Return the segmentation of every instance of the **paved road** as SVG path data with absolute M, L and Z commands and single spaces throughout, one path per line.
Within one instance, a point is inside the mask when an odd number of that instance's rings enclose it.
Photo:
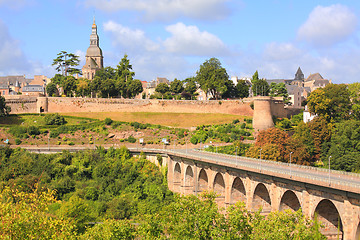
M 251 169 L 255 172 L 280 174 L 285 175 L 290 179 L 303 178 L 322 182 L 327 186 L 335 185 L 335 184 L 358 189 L 356 193 L 360 193 L 360 174 L 349 173 L 331 170 L 330 173 L 330 183 L 329 180 L 329 172 L 327 169 L 310 167 L 293 164 L 284 163 L 262 160 L 243 157 L 230 155 L 212 153 L 210 152 L 199 151 L 191 149 L 192 150 L 170 150 L 169 153 L 170 154 L 186 157 L 186 156 L 195 158 L 205 162 L 214 162 L 220 165 L 224 165 L 231 166 L 235 168 L 244 168 Z

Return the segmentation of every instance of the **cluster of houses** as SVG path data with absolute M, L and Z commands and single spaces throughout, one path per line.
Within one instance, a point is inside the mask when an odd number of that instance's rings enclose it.
M 51 79 L 43 75 L 35 75 L 33 79 L 27 79 L 24 75 L 19 76 L 6 76 L 0 77 L 0 96 L 15 95 L 40 96 L 46 96 L 46 86 L 49 82 L 50 84 Z
M 311 74 L 305 79 L 300 66 L 295 74 L 294 79 L 266 79 L 269 85 L 272 83 L 284 83 L 286 87 L 289 97 L 290 106 L 296 108 L 301 108 L 301 104 L 304 99 L 306 99 L 310 92 L 314 91 L 315 89 L 324 87 L 332 82 L 330 81 L 332 80 L 324 79 L 319 73 Z M 24 74 L 23 76 L 10 76 L 0 77 L 0 95 L 4 96 L 9 95 L 19 95 L 19 94 L 31 96 L 46 96 L 46 85 L 52 80 L 43 75 L 35 75 L 33 79 L 27 79 Z M 138 95 L 137 98 L 141 98 L 144 94 L 148 98 L 155 93 L 156 86 L 163 82 L 170 85 L 170 81 L 166 78 L 157 77 L 156 79 L 149 82 L 145 81 L 142 81 L 144 92 Z M 244 80 L 251 87 L 251 78 L 239 78 L 235 76 L 231 78 L 235 86 L 240 80 Z M 199 88 L 197 91 L 197 100 L 205 100 L 212 96 L 208 96 Z M 250 87 L 249 96 L 252 97 L 252 92 Z
M 309 93 L 313 91 L 318 88 L 322 88 L 331 83 L 331 80 L 325 79 L 319 73 L 311 74 L 305 79 L 304 75 L 300 67 L 299 67 L 295 75 L 294 79 L 265 79 L 269 85 L 272 83 L 284 83 L 286 87 L 289 97 L 288 99 L 291 104 L 291 107 L 297 108 L 301 108 L 301 102 L 308 97 Z M 156 86 L 161 83 L 165 83 L 170 85 L 170 81 L 168 79 L 159 77 L 149 82 L 145 81 L 142 81 L 145 94 L 148 97 L 153 94 L 154 94 Z M 240 80 L 244 80 L 250 87 L 249 92 L 249 96 L 253 97 L 251 89 L 252 84 L 251 82 L 251 78 L 239 78 L 235 76 L 231 78 L 235 86 Z M 198 88 L 197 92 L 197 100 L 207 100 L 205 92 Z M 207 99 L 212 98 L 208 94 Z

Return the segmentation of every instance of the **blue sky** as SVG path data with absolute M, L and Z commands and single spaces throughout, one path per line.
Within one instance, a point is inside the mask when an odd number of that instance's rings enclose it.
M 330 79 L 335 83 L 351 83 L 360 81 L 360 33 L 359 28 L 360 0 L 339 1 L 325 0 L 321 1 L 241 0 L 50 0 L 0 0 L 0 76 L 25 74 L 29 78 L 41 73 L 51 78 L 56 72 L 51 65 L 58 52 L 63 50 L 78 54 L 84 65 L 84 56 L 88 46 L 92 21 L 95 14 L 105 66 L 116 66 L 126 52 L 138 79 L 148 81 L 160 77 L 184 79 L 194 75 L 204 61 L 212 57 L 218 58 L 230 76 L 249 77 L 258 69 L 260 78 L 293 78 L 297 68 L 301 67 L 306 77 L 310 74 L 318 72 L 326 79 Z

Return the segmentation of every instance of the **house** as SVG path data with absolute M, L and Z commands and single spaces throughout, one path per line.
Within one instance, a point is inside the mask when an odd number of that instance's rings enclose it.
M 320 74 L 321 73 L 317 73 L 313 74 L 310 74 L 308 78 L 306 79 L 304 83 L 304 87 L 309 87 L 311 91 L 313 91 L 319 88 L 322 88 L 331 83 L 331 81 L 323 78 Z
M 34 96 L 45 96 L 45 87 L 40 85 L 27 85 L 22 88 L 22 93 L 23 95 Z
M 288 93 L 288 100 L 290 101 L 293 108 L 301 108 L 302 97 L 301 94 L 301 88 L 297 85 L 285 85 Z

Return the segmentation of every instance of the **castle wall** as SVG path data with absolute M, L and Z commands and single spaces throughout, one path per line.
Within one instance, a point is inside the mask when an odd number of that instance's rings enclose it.
M 33 96 L 27 96 L 17 95 L 11 96 L 13 95 L 6 95 L 8 96 L 4 96 L 6 101 L 6 105 L 11 107 L 11 112 L 12 114 L 29 113 L 37 113 L 37 97 Z
M 12 109 L 12 113 L 36 113 L 40 112 L 40 106 L 46 112 L 52 113 L 83 112 L 165 112 L 188 113 L 219 113 L 249 116 L 253 116 L 253 111 L 250 107 L 250 103 L 251 99 L 237 100 L 223 100 L 219 101 L 215 100 L 210 101 L 166 100 L 154 100 L 132 99 L 116 99 L 94 98 L 76 98 L 56 97 L 40 98 L 42 97 L 14 96 L 10 96 L 5 99 L 7 103 Z

